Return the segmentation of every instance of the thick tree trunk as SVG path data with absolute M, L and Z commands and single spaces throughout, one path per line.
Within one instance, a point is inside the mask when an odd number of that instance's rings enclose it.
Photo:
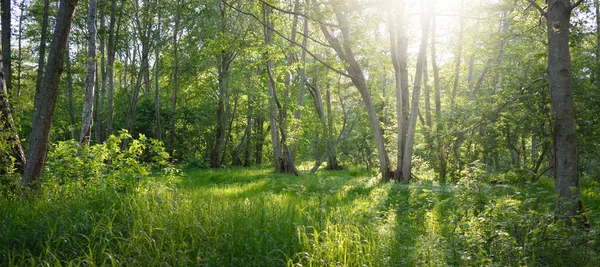
M 422 23 L 422 36 L 420 49 L 417 61 L 415 80 L 415 85 L 414 85 L 409 123 L 407 131 L 405 148 L 402 166 L 402 181 L 409 181 L 411 177 L 412 159 L 413 148 L 416 126 L 416 122 L 419 110 L 420 93 L 422 84 L 422 80 L 423 68 L 425 64 L 428 44 L 429 40 L 429 28 L 431 20 L 429 16 L 424 14 L 421 19 Z
M 570 18 L 573 7 L 568 0 L 549 0 L 547 13 L 548 43 L 548 76 L 550 88 L 550 94 L 551 110 L 554 116 L 553 129 L 554 173 L 555 177 L 554 192 L 560 197 L 556 202 L 556 214 L 560 217 L 566 216 L 568 218 L 576 216 L 580 211 L 580 197 L 578 169 L 578 159 L 575 128 L 575 117 L 573 103 L 573 88 L 571 59 L 569 45 Z
M 39 95 L 44 77 L 45 54 L 46 47 L 48 22 L 49 10 L 49 4 L 50 0 L 44 0 L 44 6 L 42 24 L 39 51 L 38 66 L 36 84 L 36 96 Z
M 12 34 L 11 27 L 11 0 L 0 0 L 0 6 L 1 14 L 0 18 L 2 26 L 2 34 L 1 38 L 2 46 L 2 56 L 3 60 L 5 81 L 8 92 L 15 93 L 11 92 L 12 88 L 12 75 L 11 52 L 11 38 Z
M 24 170 L 26 165 L 26 161 L 25 156 L 18 134 L 17 130 L 15 126 L 8 98 L 8 92 L 5 83 L 4 78 L 4 74 L 2 66 L 0 64 L 0 132 L 9 132 L 9 136 L 6 141 L 10 145 L 11 149 L 11 155 L 14 159 L 13 167 L 15 168 L 17 172 L 22 174 Z
M 95 93 L 96 77 L 96 14 L 97 7 L 96 0 L 89 0 L 87 25 L 88 31 L 87 67 L 86 82 L 86 91 L 84 100 L 84 104 L 82 116 L 82 127 L 79 141 L 83 144 L 89 144 L 90 140 L 93 121 L 94 97 Z
M 35 113 L 32 122 L 32 130 L 30 137 L 29 150 L 27 156 L 28 163 L 25 169 L 21 185 L 29 187 L 42 178 L 48 148 L 50 127 L 56 102 L 64 58 L 63 53 L 67 46 L 67 42 L 72 22 L 73 16 L 78 0 L 61 0 L 52 41 L 52 46 L 50 51 L 43 82 L 35 102 Z

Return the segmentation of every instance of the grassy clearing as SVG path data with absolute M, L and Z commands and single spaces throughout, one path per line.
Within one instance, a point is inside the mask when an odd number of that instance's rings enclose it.
M 600 219 L 600 184 L 589 182 L 582 187 L 592 225 L 592 230 L 564 227 L 552 221 L 553 195 L 549 184 L 512 186 L 506 185 L 493 186 L 482 182 L 468 181 L 454 185 L 440 186 L 428 181 L 416 181 L 409 184 L 382 183 L 370 174 L 350 171 L 327 172 L 299 177 L 271 173 L 269 168 L 231 168 L 215 170 L 186 170 L 187 175 L 175 182 L 148 177 L 132 193 L 114 190 L 46 192 L 43 197 L 32 200 L 0 200 L 0 265 L 5 266 L 102 266 L 106 265 L 149 266 L 377 266 L 598 266 L 600 249 L 597 223 Z

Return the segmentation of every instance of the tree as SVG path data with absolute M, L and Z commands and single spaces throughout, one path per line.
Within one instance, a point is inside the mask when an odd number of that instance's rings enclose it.
M 46 53 L 45 54 L 46 47 L 48 22 L 49 10 L 49 4 L 50 0 L 44 0 L 43 19 L 42 18 L 40 45 L 39 51 L 37 75 L 36 86 L 36 97 L 41 89 L 42 84 L 44 76 L 44 68 Z
M 67 47 L 67 42 L 69 35 L 75 9 L 79 0 L 61 0 L 56 22 L 55 28 L 52 39 L 52 44 L 49 55 L 44 77 L 39 92 L 36 93 L 35 102 L 35 112 L 32 122 L 32 130 L 30 135 L 29 150 L 27 154 L 28 163 L 25 168 L 21 185 L 27 187 L 32 187 L 36 181 L 39 181 L 42 177 L 44 169 L 46 156 L 48 149 L 50 128 L 56 102 L 61 73 L 63 69 L 64 51 Z
M 273 71 L 274 67 L 274 63 L 269 52 L 272 45 L 272 33 L 274 30 L 274 24 L 271 15 L 272 11 L 271 7 L 263 3 L 263 21 L 265 22 L 264 29 L 264 39 L 268 49 L 265 53 L 267 74 L 268 79 L 269 110 L 271 133 L 271 139 L 273 147 L 273 159 L 275 172 L 281 172 L 299 174 L 299 173 L 294 164 L 290 150 L 287 144 L 287 133 L 285 121 L 286 117 L 283 107 L 278 95 L 275 78 Z
M 11 0 L 1 0 L 0 2 L 1 18 L 0 18 L 2 25 L 2 35 L 1 39 L 2 43 L 2 54 L 3 60 L 2 62 L 4 66 L 5 80 L 8 91 L 12 90 L 12 75 L 11 52 L 11 38 L 12 34 L 11 29 Z
M 569 44 L 569 37 L 571 13 L 583 0 L 580 0 L 573 4 L 568 0 L 548 0 L 547 12 L 534 0 L 528 0 L 530 4 L 540 11 L 546 19 L 548 44 L 548 66 L 547 71 L 550 88 L 550 102 L 553 119 L 552 123 L 553 133 L 552 153 L 554 157 L 554 191 L 558 196 L 555 205 L 555 211 L 558 216 L 564 218 L 572 218 L 581 212 L 578 166 L 578 159 L 575 128 L 575 114 L 573 104 L 573 87 L 571 59 Z
M 320 28 L 330 46 L 334 49 L 341 60 L 345 62 L 344 66 L 348 76 L 360 93 L 367 110 L 368 115 L 372 132 L 374 136 L 378 153 L 379 165 L 379 169 L 383 179 L 389 179 L 391 175 L 389 168 L 389 160 L 386 149 L 382 131 L 379 125 L 379 118 L 375 110 L 363 71 L 362 67 L 357 60 L 352 47 L 349 22 L 343 10 L 342 2 L 333 1 L 332 7 L 339 26 L 341 40 L 335 37 L 324 22 L 320 22 Z
M 87 64 L 86 85 L 86 89 L 82 119 L 82 127 L 80 137 L 80 143 L 85 144 L 89 144 L 91 135 L 94 104 L 94 100 L 96 80 L 96 0 L 89 0 L 88 11 L 88 18 L 87 23 L 88 33 Z
M 26 164 L 26 159 L 23 150 L 12 115 L 10 104 L 8 98 L 8 93 L 5 82 L 3 69 L 0 63 L 0 132 L 9 132 L 9 137 L 7 141 L 11 148 L 11 156 L 14 157 L 14 161 L 13 166 L 18 172 L 22 174 L 25 168 Z M 3 56 L 0 54 L 0 58 Z
M 429 27 L 431 20 L 429 15 L 423 14 L 421 19 L 422 23 L 422 31 L 421 44 L 417 61 L 415 80 L 412 99 L 409 123 L 407 131 L 405 148 L 402 152 L 404 153 L 402 167 L 402 177 L 404 181 L 410 180 L 411 176 L 412 159 L 414 139 L 416 127 L 416 122 L 419 111 L 420 92 L 422 85 L 422 77 L 424 70 L 425 63 L 427 59 L 426 54 L 429 38 Z

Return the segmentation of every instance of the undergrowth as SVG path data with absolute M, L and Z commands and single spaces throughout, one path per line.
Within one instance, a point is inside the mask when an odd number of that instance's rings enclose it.
M 65 162 L 69 154 L 88 153 L 70 144 L 59 144 L 49 158 L 48 180 L 43 183 L 44 195 L 31 199 L 1 198 L 0 203 L 0 266 L 41 265 L 60 266 L 326 266 L 597 266 L 600 248 L 597 223 L 600 219 L 600 184 L 589 181 L 584 182 L 582 193 L 593 228 L 570 227 L 554 220 L 552 211 L 554 198 L 550 183 L 493 185 L 469 173 L 457 184 L 439 185 L 430 181 L 414 181 L 409 184 L 383 183 L 371 175 L 354 171 L 322 171 L 317 174 L 297 177 L 273 173 L 266 168 L 188 169 L 182 177 L 173 169 L 163 166 L 166 171 L 157 171 L 156 165 L 144 160 L 149 146 L 148 141 L 140 141 L 144 148 L 126 156 L 136 158 L 125 166 L 96 166 L 89 163 L 73 163 L 71 170 Z M 124 160 L 113 155 L 103 158 L 104 165 Z M 136 181 L 113 186 L 104 185 L 120 179 Z M 86 178 L 81 168 L 90 168 L 93 178 Z

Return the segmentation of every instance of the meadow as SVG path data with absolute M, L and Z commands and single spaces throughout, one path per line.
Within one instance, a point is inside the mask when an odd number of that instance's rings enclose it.
M 428 180 L 415 180 L 408 184 L 384 183 L 372 173 L 360 170 L 320 171 L 314 175 L 293 176 L 273 173 L 270 168 L 231 168 L 223 169 L 186 169 L 182 172 L 169 175 L 150 175 L 126 190 L 92 184 L 68 187 L 64 184 L 44 187 L 42 195 L 34 198 L 0 198 L 0 266 L 599 266 L 600 184 L 587 179 L 581 188 L 591 228 L 587 229 L 576 223 L 571 227 L 553 219 L 553 199 L 551 181 L 543 179 L 537 184 L 513 183 L 493 184 L 486 180 L 468 176 L 455 184 L 440 185 Z

